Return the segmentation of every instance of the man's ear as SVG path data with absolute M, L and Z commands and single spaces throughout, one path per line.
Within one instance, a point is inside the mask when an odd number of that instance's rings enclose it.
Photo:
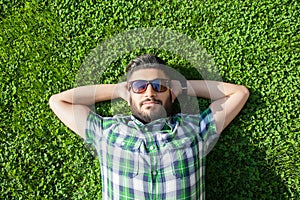
M 129 94 L 129 96 L 126 101 L 127 101 L 128 106 L 130 106 L 131 96 L 131 94 Z

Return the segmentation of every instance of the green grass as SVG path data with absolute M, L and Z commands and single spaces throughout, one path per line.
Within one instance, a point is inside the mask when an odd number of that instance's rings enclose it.
M 92 49 L 117 34 L 136 28 L 148 27 L 167 28 L 188 36 L 202 45 L 213 57 L 223 81 L 246 85 L 251 93 L 250 99 L 240 114 L 223 133 L 215 148 L 208 157 L 206 176 L 206 199 L 300 199 L 300 133 L 299 110 L 300 34 L 300 2 L 287 0 L 239 1 L 162 1 L 154 3 L 150 1 L 135 1 L 129 4 L 125 1 L 100 1 L 96 3 L 89 1 L 78 2 L 69 0 L 59 1 L 16 1 L 0 0 L 0 81 L 1 85 L 0 102 L 0 199 L 93 199 L 101 197 L 101 188 L 100 169 L 97 160 L 91 156 L 79 138 L 64 126 L 49 109 L 48 100 L 51 95 L 73 87 L 76 83 L 76 77 L 81 65 Z M 177 55 L 155 49 L 137 50 L 125 54 L 109 66 L 102 82 L 116 82 L 108 77 L 120 75 L 124 69 L 114 72 L 119 65 L 123 66 L 139 52 L 149 52 L 158 53 L 164 58 L 168 58 L 170 64 L 184 66 L 183 73 L 187 72 L 189 78 L 198 78 L 188 73 L 188 63 Z M 109 115 L 107 104 L 99 108 L 99 112 Z

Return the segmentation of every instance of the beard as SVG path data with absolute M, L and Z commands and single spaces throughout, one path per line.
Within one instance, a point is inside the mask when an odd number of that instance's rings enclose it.
M 149 123 L 152 121 L 170 116 L 170 114 L 172 110 L 172 105 L 171 96 L 166 102 L 164 107 L 162 104 L 162 102 L 154 98 L 148 98 L 145 100 L 143 101 L 153 101 L 158 103 L 154 106 L 151 106 L 148 110 L 148 112 L 144 112 L 146 111 L 140 109 L 133 103 L 131 97 L 130 100 L 130 108 L 133 115 L 134 116 L 144 123 Z

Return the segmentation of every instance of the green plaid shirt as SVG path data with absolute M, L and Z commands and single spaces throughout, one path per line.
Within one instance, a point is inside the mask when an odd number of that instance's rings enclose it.
M 87 121 L 86 134 L 86 143 L 92 144 L 95 148 L 97 152 L 101 166 L 102 182 L 102 198 L 106 200 L 118 199 L 125 200 L 141 200 L 145 199 L 166 200 L 173 200 L 177 199 L 184 200 L 196 199 L 194 200 L 204 199 L 204 170 L 205 156 L 209 150 L 217 140 L 218 136 L 211 111 L 209 108 L 200 114 L 194 115 L 178 114 L 174 116 L 153 121 L 148 124 L 143 124 L 132 116 L 102 117 L 90 111 Z

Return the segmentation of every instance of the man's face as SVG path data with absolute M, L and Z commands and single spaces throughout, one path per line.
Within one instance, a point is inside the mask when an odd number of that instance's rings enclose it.
M 144 122 L 147 123 L 157 119 L 167 117 L 171 113 L 172 101 L 171 93 L 169 88 L 163 92 L 158 92 L 153 89 L 151 84 L 148 84 L 148 86 L 144 92 L 139 94 L 134 92 L 130 88 L 130 105 L 132 114 Z M 129 82 L 137 80 L 147 80 L 149 81 L 157 79 L 168 79 L 164 72 L 158 69 L 140 69 L 134 72 L 133 73 L 128 81 Z

